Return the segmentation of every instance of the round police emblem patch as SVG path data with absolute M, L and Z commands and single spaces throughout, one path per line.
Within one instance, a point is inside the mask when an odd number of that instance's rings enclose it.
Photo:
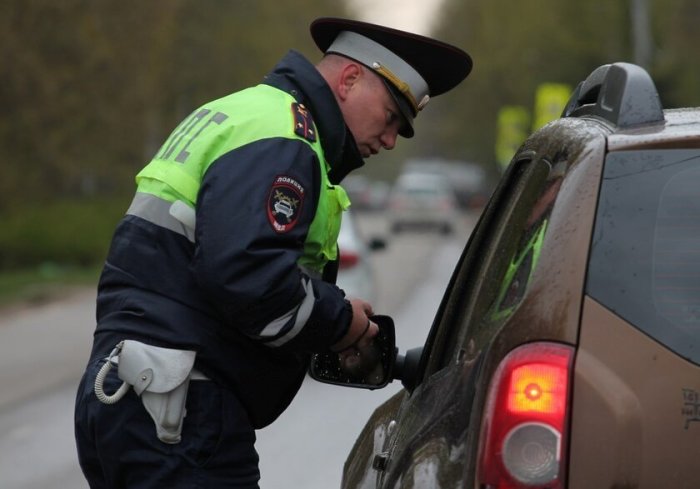
M 305 194 L 303 186 L 296 179 L 286 176 L 278 176 L 273 183 L 269 195 L 267 205 L 267 211 L 268 219 L 274 230 L 278 233 L 285 233 L 291 230 L 296 224 L 298 220 L 302 206 Z

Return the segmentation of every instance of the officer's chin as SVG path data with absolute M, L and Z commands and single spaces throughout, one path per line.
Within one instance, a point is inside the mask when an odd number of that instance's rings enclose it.
M 373 150 L 371 147 L 367 146 L 368 147 L 364 147 L 361 151 L 361 154 L 364 159 L 367 159 L 374 155 L 378 153 L 378 151 Z

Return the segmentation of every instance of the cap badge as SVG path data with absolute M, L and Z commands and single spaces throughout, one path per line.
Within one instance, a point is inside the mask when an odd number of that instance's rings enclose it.
M 430 99 L 430 96 L 426 94 L 418 104 L 417 108 L 420 111 L 426 106 Z

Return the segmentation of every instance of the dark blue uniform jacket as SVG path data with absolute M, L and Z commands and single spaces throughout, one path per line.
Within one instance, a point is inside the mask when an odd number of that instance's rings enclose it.
M 231 389 L 243 403 L 256 429 L 269 424 L 286 408 L 298 390 L 305 375 L 310 352 L 324 350 L 344 336 L 351 319 L 351 309 L 341 290 L 327 280 L 311 278 L 315 300 L 313 310 L 302 330 L 282 346 L 269 347 L 256 336 L 262 326 L 284 315 L 303 299 L 302 273 L 295 264 L 316 209 L 321 170 L 314 151 L 303 140 L 273 138 L 260 140 L 224 154 L 205 173 L 197 199 L 195 244 L 178 234 L 133 215 L 126 215 L 117 226 L 99 284 L 97 302 L 97 321 L 92 358 L 105 357 L 119 341 L 128 337 L 158 346 L 197 350 L 196 368 Z M 330 182 L 337 183 L 351 170 L 362 165 L 362 159 L 330 89 L 313 65 L 298 53 L 291 50 L 265 79 L 264 83 L 286 91 L 309 109 L 330 166 Z M 271 184 L 278 175 L 289 175 L 306 188 L 305 201 L 294 229 L 284 234 L 275 233 L 268 222 L 267 207 Z

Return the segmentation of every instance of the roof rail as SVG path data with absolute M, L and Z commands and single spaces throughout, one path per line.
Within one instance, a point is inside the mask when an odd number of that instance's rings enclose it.
M 592 115 L 600 117 L 620 127 L 624 127 L 656 122 L 664 120 L 663 109 L 654 83 L 649 74 L 639 66 L 628 63 L 619 62 L 600 66 L 596 69 L 581 83 L 576 88 L 562 113 L 562 117 L 576 117 L 584 115 Z

